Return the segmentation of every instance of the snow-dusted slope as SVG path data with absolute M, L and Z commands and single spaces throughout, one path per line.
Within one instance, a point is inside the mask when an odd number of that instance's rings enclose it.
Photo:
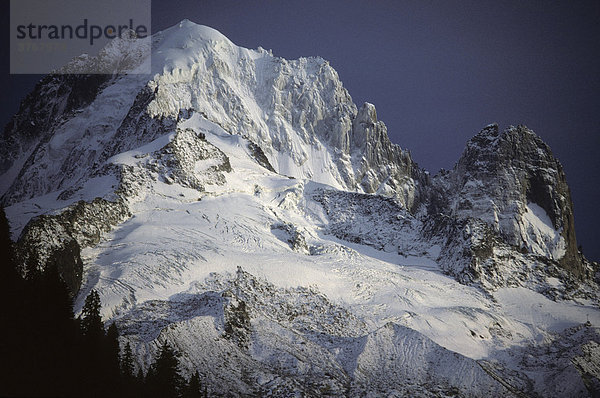
M 198 370 L 213 394 L 295 395 L 445 396 L 578 395 L 593 394 L 599 360 L 596 347 L 600 317 L 598 290 L 591 265 L 576 254 L 571 205 L 562 168 L 539 138 L 525 128 L 512 128 L 503 133 L 491 125 L 473 139 L 454 170 L 430 180 L 405 151 L 390 142 L 372 104 L 357 108 L 330 65 L 319 57 L 287 61 L 262 50 L 242 49 L 214 30 L 185 21 L 152 37 L 152 75 L 72 76 L 44 78 L 4 132 L 0 168 L 5 205 L 23 258 L 37 252 L 41 267 L 50 256 L 61 256 L 60 271 L 77 295 L 76 311 L 92 288 L 100 291 L 105 322 L 116 322 L 126 341 L 133 343 L 140 369 L 146 369 L 159 345 L 166 340 L 182 353 L 182 368 L 188 373 Z M 150 60 L 135 57 L 136 41 L 112 45 L 129 49 L 131 68 Z M 97 58 L 74 60 L 116 65 L 111 58 L 120 51 L 107 51 Z M 551 351 L 554 341 L 565 349 Z

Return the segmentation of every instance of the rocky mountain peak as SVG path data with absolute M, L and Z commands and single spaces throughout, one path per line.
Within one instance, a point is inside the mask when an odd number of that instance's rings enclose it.
M 525 126 L 510 126 L 501 133 L 496 123 L 487 126 L 471 139 L 453 171 L 447 176 L 438 178 L 438 182 L 444 180 L 451 198 L 449 212 L 459 218 L 475 217 L 483 220 L 495 231 L 506 238 L 509 243 L 532 253 L 559 261 L 565 268 L 577 275 L 583 274 L 580 256 L 576 244 L 571 196 L 561 164 L 553 155 L 549 147 L 531 130 Z
M 376 110 L 374 105 L 369 103 L 365 102 L 358 111 L 353 121 L 352 136 L 352 150 L 364 151 L 367 143 L 373 140 L 381 140 L 383 130 L 385 130 L 385 126 L 382 122 L 378 122 Z M 387 137 L 387 130 L 386 132 L 386 139 Z
M 365 101 L 359 110 L 356 118 L 359 123 L 370 123 L 374 124 L 377 123 L 377 114 L 376 109 L 374 105 Z
M 99 172 L 111 156 L 149 143 L 163 135 L 176 130 L 178 125 L 197 115 L 220 126 L 229 134 L 247 137 L 259 148 L 277 173 L 297 178 L 306 178 L 340 188 L 395 196 L 397 190 L 409 208 L 415 200 L 414 177 L 420 175 L 409 154 L 390 142 L 385 125 L 378 121 L 374 105 L 366 103 L 359 112 L 334 69 L 320 57 L 285 60 L 261 49 L 253 50 L 238 47 L 216 30 L 185 21 L 152 36 L 152 78 L 142 75 L 122 75 L 99 79 L 76 75 L 42 82 L 36 91 L 51 93 L 42 100 L 37 96 L 30 97 L 15 119 L 23 123 L 11 125 L 5 134 L 8 161 L 0 166 L 11 175 L 3 181 L 4 204 L 10 204 L 42 194 L 66 190 Z M 143 64 L 151 61 L 137 56 L 143 52 L 128 40 L 123 43 L 111 43 L 95 59 L 75 60 L 71 66 L 83 62 L 99 62 L 109 66 L 114 64 L 112 56 L 129 47 L 140 50 L 127 57 L 128 62 Z M 89 90 L 77 90 L 80 83 L 93 80 Z M 40 113 L 41 101 L 51 108 Z M 40 120 L 39 114 L 55 116 Z

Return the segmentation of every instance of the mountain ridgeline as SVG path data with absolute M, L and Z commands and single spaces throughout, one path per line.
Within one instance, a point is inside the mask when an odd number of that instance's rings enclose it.
M 385 124 L 377 119 L 375 107 L 367 102 L 358 110 L 328 62 L 318 58 L 303 58 L 293 61 L 274 57 L 262 49 L 254 51 L 237 47 L 218 32 L 186 22 L 155 35 L 153 41 L 155 55 L 179 51 L 185 40 L 193 42 L 195 51 L 177 64 L 167 56 L 153 62 L 158 73 L 150 80 L 134 75 L 57 75 L 44 78 L 26 98 L 2 135 L 2 204 L 9 206 L 49 194 L 61 200 L 56 207 L 70 207 L 65 211 L 36 218 L 24 229 L 27 219 L 20 220 L 22 231 L 19 240 L 24 258 L 33 250 L 43 263 L 56 250 L 68 251 L 74 259 L 60 268 L 73 291 L 79 289 L 81 266 L 77 258 L 79 248 L 97 244 L 101 234 L 130 216 L 126 203 L 134 193 L 137 178 L 129 166 L 110 163 L 111 156 L 141 147 L 168 133 L 177 131 L 178 124 L 195 113 L 217 124 L 230 134 L 246 137 L 263 155 L 275 172 L 291 177 L 311 179 L 340 189 L 392 197 L 413 214 L 425 209 L 430 229 L 441 231 L 443 225 L 471 219 L 483 220 L 494 238 L 523 252 L 545 257 L 578 278 L 591 278 L 593 273 L 577 249 L 571 197 L 562 166 L 538 136 L 524 126 L 511 127 L 501 133 L 496 125 L 489 125 L 468 142 L 465 151 L 453 169 L 432 178 L 414 162 L 409 153 L 389 140 Z M 91 178 L 114 177 L 113 192 L 99 192 L 107 201 L 86 196 L 85 185 Z M 527 215 L 529 203 L 543 210 L 552 223 L 546 231 L 533 228 Z M 490 240 L 488 253 L 474 253 L 461 273 L 472 270 L 490 254 L 493 244 Z M 52 243 L 43 237 L 44 233 L 53 237 Z
M 0 195 L 12 227 L 16 259 L 24 275 L 32 268 L 57 270 L 75 298 L 75 312 L 92 290 L 100 292 L 103 319 L 114 322 L 135 356 L 135 370 L 147 374 L 151 360 L 167 342 L 182 352 L 182 374 L 198 376 L 214 394 L 285 395 L 291 391 L 305 391 L 309 396 L 401 393 L 418 396 L 450 395 L 575 394 L 596 390 L 594 371 L 566 358 L 560 372 L 583 375 L 567 387 L 533 382 L 530 375 L 541 371 L 549 381 L 557 376 L 558 367 L 503 361 L 511 355 L 525 357 L 525 350 L 497 357 L 500 362 L 480 362 L 485 358 L 548 334 L 495 305 L 490 297 L 509 288 L 539 294 L 545 300 L 585 300 L 598 306 L 599 267 L 578 250 L 571 197 L 563 167 L 536 133 L 521 125 L 500 130 L 497 124 L 487 125 L 469 141 L 453 169 L 433 176 L 418 166 L 408 151 L 391 142 L 373 104 L 355 105 L 330 64 L 320 57 L 284 60 L 263 49 L 242 49 L 215 30 L 186 20 L 141 42 L 127 36 L 108 45 L 128 51 L 105 51 L 96 57 L 75 60 L 64 69 L 76 72 L 82 61 L 103 64 L 112 75 L 47 75 L 28 95 L 0 138 Z M 577 329 L 559 337 L 584 346 L 597 336 L 596 329 Z M 440 289 L 458 299 L 430 310 Z M 123 73 L 123 65 L 132 70 L 151 61 L 152 74 Z M 136 47 L 151 45 L 151 60 Z M 418 370 L 429 364 L 439 377 Z M 423 352 L 403 351 L 403 347 L 425 347 Z M 447 369 L 451 362 L 460 368 L 455 374 Z M 111 58 L 126 55 L 126 63 Z

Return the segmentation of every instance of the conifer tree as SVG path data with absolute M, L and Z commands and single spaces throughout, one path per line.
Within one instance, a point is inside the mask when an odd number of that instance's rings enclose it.
M 114 381 L 110 386 L 110 391 L 115 392 L 110 395 L 116 395 L 122 387 L 120 371 L 120 350 L 118 338 L 119 334 L 116 324 L 113 322 L 109 327 L 106 334 L 104 346 L 105 346 L 102 358 L 103 372 L 108 379 Z
M 184 385 L 184 381 L 179 372 L 179 363 L 176 352 L 165 341 L 158 354 L 154 364 L 151 367 L 147 376 L 147 382 L 149 390 L 153 396 L 166 398 L 179 397 Z
M 88 339 L 99 340 L 104 336 L 104 329 L 100 313 L 101 307 L 101 303 L 99 295 L 96 290 L 92 290 L 86 298 L 85 301 L 80 318 L 82 331 L 83 333 Z
M 201 390 L 201 386 L 199 373 L 196 371 L 191 377 L 187 385 L 184 390 L 182 397 L 185 398 L 200 398 L 203 396 Z
M 134 372 L 133 355 L 130 343 L 128 341 L 123 351 L 123 356 L 122 354 L 120 365 L 121 373 L 126 381 L 135 377 Z
M 21 286 L 21 279 L 19 273 L 17 272 L 14 260 L 14 250 L 13 243 L 10 236 L 10 226 L 3 207 L 0 206 L 0 311 L 0 320 L 4 326 L 15 309 L 15 300 L 19 294 Z
M 0 276 L 5 277 L 10 273 L 12 278 L 14 275 L 14 249 L 10 234 L 10 226 L 5 212 L 4 207 L 0 206 L 0 262 L 1 260 Z
M 0 396 L 17 392 L 16 388 L 20 382 L 23 360 L 15 346 L 23 343 L 26 330 L 21 321 L 23 306 L 19 304 L 23 296 L 24 285 L 20 275 L 17 271 L 14 260 L 13 243 L 10 237 L 10 227 L 3 207 L 0 206 L 0 332 L 0 357 L 3 362 L 8 364 L 0 374 Z
M 110 386 L 103 378 L 105 374 L 106 355 L 105 351 L 106 343 L 106 338 L 100 313 L 101 305 L 99 294 L 93 289 L 88 295 L 85 300 L 80 317 L 80 328 L 82 336 L 82 344 L 81 351 L 83 356 L 84 366 L 84 373 L 87 379 L 85 383 L 81 385 L 81 395 L 94 396 L 107 396 L 111 395 Z
M 37 314 L 34 321 L 38 329 L 39 343 L 43 346 L 38 349 L 38 362 L 43 363 L 44 367 L 40 369 L 40 377 L 46 377 L 47 387 L 57 395 L 67 395 L 71 385 L 70 379 L 74 370 L 75 362 L 78 358 L 72 342 L 76 341 L 77 331 L 72 308 L 72 300 L 68 287 L 60 276 L 55 262 L 49 262 L 39 278 L 37 294 L 38 302 Z

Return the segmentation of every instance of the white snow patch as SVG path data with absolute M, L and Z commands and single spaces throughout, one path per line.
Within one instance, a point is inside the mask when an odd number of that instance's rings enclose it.
M 494 296 L 502 306 L 507 315 L 515 320 L 520 322 L 528 327 L 535 336 L 540 330 L 546 331 L 561 332 L 563 329 L 587 322 L 588 314 L 591 322 L 595 325 L 600 325 L 600 313 L 596 307 L 578 305 L 573 302 L 555 302 L 538 293 L 525 288 L 520 287 L 518 288 L 503 288 L 494 293 Z
M 139 158 L 145 155 L 159 150 L 168 144 L 172 140 L 176 133 L 172 132 L 160 137 L 147 144 L 133 150 L 121 153 L 116 155 L 112 157 L 107 160 L 108 163 L 119 164 L 123 164 L 133 166 L 139 162 Z
M 535 203 L 528 203 L 522 218 L 524 225 L 523 231 L 525 232 L 524 240 L 532 252 L 558 260 L 564 256 L 566 252 L 566 244 L 564 239 L 561 235 L 561 231 L 555 230 L 549 216 L 546 214 L 545 210 Z

